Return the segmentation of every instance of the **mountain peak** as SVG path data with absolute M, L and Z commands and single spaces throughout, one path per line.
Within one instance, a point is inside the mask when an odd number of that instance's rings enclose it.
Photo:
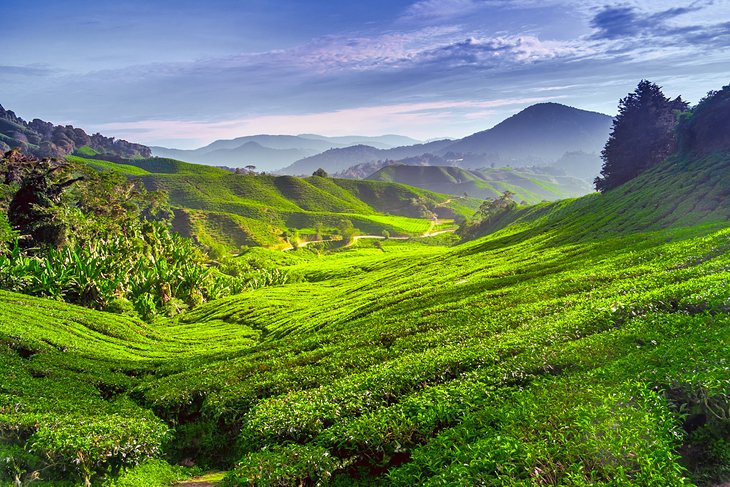
M 612 117 L 600 113 L 583 110 L 553 102 L 545 102 L 532 105 L 506 119 L 490 129 L 476 133 L 452 144 L 446 150 L 456 153 L 489 155 L 491 162 L 530 165 L 537 163 L 551 163 L 563 156 L 566 152 L 578 150 L 589 153 L 599 153 L 608 138 Z

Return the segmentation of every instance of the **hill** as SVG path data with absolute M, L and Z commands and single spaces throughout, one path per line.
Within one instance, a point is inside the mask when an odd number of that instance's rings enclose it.
M 349 220 L 361 232 L 380 235 L 385 229 L 394 236 L 422 234 L 428 230 L 432 216 L 448 219 L 461 219 L 472 214 L 480 202 L 472 198 L 455 198 L 399 184 L 371 181 L 358 181 L 317 177 L 302 178 L 259 174 L 237 174 L 218 168 L 162 158 L 132 159 L 121 163 L 69 155 L 69 160 L 85 163 L 99 170 L 116 169 L 129 177 L 142 181 L 147 190 L 165 190 L 175 211 L 174 227 L 181 235 L 192 237 L 208 248 L 222 247 L 228 250 L 237 250 L 242 246 L 286 247 L 285 234 L 297 232 L 302 239 L 313 239 L 318 225 L 328 235 L 335 233 L 343 220 Z
M 370 137 L 360 136 L 327 137 L 313 134 L 304 134 L 299 136 L 279 135 L 257 135 L 240 137 L 228 140 L 218 140 L 206 146 L 193 150 L 172 149 L 161 147 L 152 147 L 152 153 L 156 156 L 178 159 L 195 163 L 219 166 L 224 165 L 235 167 L 256 166 L 259 171 L 276 171 L 300 159 L 332 149 L 362 144 L 367 144 L 378 149 L 389 149 L 397 145 L 418 144 L 418 140 L 396 135 L 390 135 Z
M 578 109 L 555 103 L 541 103 L 529 107 L 498 124 L 492 128 L 466 137 L 446 147 L 443 151 L 464 154 L 483 154 L 486 161 L 502 164 L 523 165 L 549 164 L 559 159 L 567 152 L 579 151 L 599 154 L 608 137 L 612 121 L 610 116 Z
M 456 195 L 467 194 L 471 197 L 483 199 L 496 198 L 505 191 L 514 192 L 514 200 L 529 203 L 537 203 L 544 200 L 552 200 L 580 196 L 593 192 L 592 187 L 585 181 L 568 176 L 552 174 L 548 170 L 537 168 L 513 169 L 509 168 L 485 169 L 478 171 L 449 166 L 425 166 L 391 165 L 379 170 L 366 179 L 403 183 L 441 193 Z
M 113 138 L 105 137 L 100 134 L 89 135 L 83 130 L 69 125 L 63 126 L 37 119 L 27 122 L 9 110 L 5 110 L 0 104 L 0 154 L 12 148 L 18 147 L 23 151 L 38 157 L 55 157 L 60 158 L 78 151 L 83 151 L 88 155 L 103 153 L 127 158 L 140 157 L 149 157 L 151 153 L 148 147 Z
M 387 241 L 382 250 L 365 248 L 323 257 L 302 252 L 285 257 L 284 268 L 302 277 L 303 282 L 264 288 L 210 303 L 177 319 L 146 325 L 136 320 L 0 291 L 0 357 L 4 371 L 0 424 L 16 435 L 4 442 L 21 450 L 36 445 L 23 459 L 51 458 L 71 476 L 97 475 L 130 450 L 139 459 L 155 455 L 169 426 L 175 425 L 164 450 L 171 463 L 186 460 L 208 467 L 231 469 L 227 477 L 232 484 L 441 485 L 588 484 L 672 485 L 720 483 L 730 477 L 726 448 L 730 432 L 720 411 L 729 401 L 725 364 L 730 325 L 727 305 L 729 153 L 679 154 L 616 191 L 520 209 L 512 224 L 472 242 L 451 248 Z M 73 439 L 74 432 L 100 431 L 108 441 L 97 447 Z M 101 463 L 77 462 L 80 453 Z
M 287 174 L 310 174 L 318 168 L 322 168 L 328 172 L 333 173 L 344 170 L 351 166 L 379 160 L 392 159 L 396 160 L 436 152 L 450 144 L 450 140 L 441 140 L 427 143 L 386 149 L 380 149 L 362 144 L 349 147 L 332 149 L 316 155 L 299 160 L 281 171 Z

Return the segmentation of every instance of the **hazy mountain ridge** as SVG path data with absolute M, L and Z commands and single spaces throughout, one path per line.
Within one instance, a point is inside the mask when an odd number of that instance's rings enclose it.
M 332 150 L 303 159 L 284 169 L 283 172 L 294 174 L 308 174 L 319 167 L 347 178 L 362 173 L 362 167 L 347 171 L 350 167 L 369 164 L 385 166 L 390 159 L 410 165 L 423 165 L 423 161 L 398 161 L 402 159 L 427 155 L 443 157 L 437 165 L 457 165 L 464 168 L 475 169 L 495 164 L 519 167 L 557 164 L 572 175 L 590 180 L 597 175 L 600 169 L 599 154 L 608 137 L 612 120 L 611 116 L 554 103 L 541 103 L 527 108 L 491 128 L 455 141 L 438 141 L 425 144 L 380 151 L 373 148 L 356 147 Z M 573 154 L 572 158 L 565 160 L 566 154 Z
M 579 151 L 590 153 L 599 153 L 608 139 L 612 121 L 611 116 L 554 103 L 540 103 L 529 107 L 487 130 L 475 133 L 448 146 L 445 150 L 463 154 L 484 154 L 488 161 L 502 164 L 508 163 L 520 165 L 549 164 L 561 158 L 565 153 Z
M 517 201 L 531 203 L 580 196 L 593 192 L 591 185 L 585 180 L 558 174 L 550 169 L 534 168 L 491 168 L 478 171 L 449 166 L 427 166 L 387 165 L 371 175 L 366 179 L 407 184 L 439 193 L 458 195 L 466 195 L 483 199 L 495 198 L 505 191 L 511 191 Z
M 393 159 L 394 160 L 423 155 L 429 153 L 436 153 L 451 144 L 452 140 L 440 140 L 427 143 L 414 145 L 397 147 L 389 149 L 379 149 L 365 145 L 358 145 L 349 147 L 334 149 L 297 161 L 281 171 L 287 174 L 310 174 L 318 168 L 322 168 L 328 172 L 336 172 L 344 170 L 354 165 L 381 160 Z
M 152 153 L 157 156 L 168 157 L 195 163 L 211 165 L 228 165 L 234 167 L 243 167 L 251 164 L 264 171 L 276 171 L 297 161 L 333 149 L 366 144 L 374 148 L 383 150 L 392 148 L 398 145 L 418 144 L 417 139 L 396 135 L 370 136 L 350 136 L 330 137 L 313 134 L 293 135 L 274 135 L 262 134 L 217 140 L 201 148 L 189 150 L 152 146 Z

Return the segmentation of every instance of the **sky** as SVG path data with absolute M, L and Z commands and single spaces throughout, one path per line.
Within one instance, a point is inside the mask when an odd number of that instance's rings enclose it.
M 0 104 L 27 120 L 38 118 L 149 145 L 194 149 L 214 140 L 256 134 L 377 135 L 395 133 L 421 139 L 464 136 L 488 128 L 533 103 L 550 101 L 615 115 L 619 99 L 634 89 L 642 78 L 661 85 L 666 95 L 695 103 L 709 91 L 730 84 L 730 0 L 604 2 L 592 0 L 128 0 L 2 0 L 0 12 L 5 20 L 0 45 Z

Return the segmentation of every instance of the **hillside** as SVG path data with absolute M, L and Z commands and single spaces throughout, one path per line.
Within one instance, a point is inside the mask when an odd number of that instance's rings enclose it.
M 441 193 L 456 195 L 467 194 L 471 197 L 486 199 L 497 197 L 505 191 L 513 192 L 515 200 L 527 203 L 537 203 L 544 200 L 552 200 L 580 196 L 593 192 L 592 187 L 585 181 L 572 177 L 551 174 L 539 168 L 521 169 L 501 168 L 497 169 L 469 170 L 451 166 L 424 166 L 392 165 L 379 170 L 367 178 L 372 180 L 403 183 Z
M 599 154 L 608 137 L 612 120 L 610 116 L 578 109 L 555 103 L 541 103 L 529 107 L 489 129 L 466 137 L 444 148 L 442 152 L 451 152 L 463 154 L 484 154 L 484 160 L 481 164 L 468 166 L 473 168 L 483 167 L 485 162 L 526 166 L 538 164 L 549 164 L 561 158 L 565 153 L 578 151 Z
M 100 134 L 89 135 L 83 130 L 69 125 L 63 126 L 37 119 L 27 122 L 9 110 L 5 110 L 0 104 L 0 154 L 12 148 L 18 147 L 25 152 L 40 157 L 63 157 L 79 150 L 84 151 L 88 155 L 94 155 L 100 153 L 129 158 L 136 157 L 150 157 L 150 149 L 145 146 L 128 142 L 124 140 L 105 137 Z
M 4 369 L 0 423 L 18 433 L 14 445 L 39 444 L 74 476 L 84 464 L 73 463 L 77 451 L 88 452 L 82 442 L 72 450 L 61 449 L 71 431 L 101 431 L 123 451 L 155 452 L 168 425 L 176 426 L 164 451 L 171 463 L 187 458 L 202 466 L 230 469 L 228 480 L 237 485 L 329 483 L 336 485 L 461 485 L 568 484 L 685 485 L 687 475 L 696 483 L 708 485 L 730 479 L 725 445 L 730 436 L 726 419 L 717 412 L 728 404 L 727 347 L 730 342 L 727 230 L 730 158 L 727 153 L 678 155 L 616 191 L 523 209 L 515 223 L 487 236 L 453 248 L 397 242 L 321 257 L 301 252 L 288 256 L 282 266 L 305 281 L 261 289 L 204 305 L 178 319 L 149 325 L 56 302 L 1 292 L 0 355 Z
M 223 246 L 229 250 L 238 250 L 241 245 L 285 247 L 284 232 L 298 232 L 303 239 L 312 239 L 316 233 L 314 229 L 318 225 L 330 236 L 343 220 L 350 220 L 361 232 L 379 235 L 385 230 L 395 236 L 421 234 L 428 230 L 433 215 L 448 219 L 461 219 L 472 214 L 480 201 L 473 198 L 454 198 L 432 192 L 398 184 L 372 181 L 356 181 L 316 177 L 303 178 L 258 174 L 236 174 L 214 167 L 161 158 L 126 160 L 124 164 L 69 155 L 69 160 L 85 163 L 99 170 L 114 169 L 132 178 L 141 180 L 148 190 L 165 190 L 175 211 L 174 228 L 183 235 L 192 237 L 208 248 Z
M 166 485 L 187 475 L 177 464 L 225 472 L 225 485 L 437 486 L 441 485 L 718 486 L 730 482 L 730 378 L 727 353 L 730 342 L 730 143 L 724 130 L 730 115 L 730 86 L 681 116 L 677 149 L 669 157 L 617 188 L 574 199 L 511 208 L 480 226 L 470 241 L 446 246 L 437 239 L 361 241 L 335 252 L 247 250 L 228 264 L 255 267 L 266 258 L 285 279 L 202 304 L 182 314 L 145 323 L 132 317 L 90 310 L 58 301 L 0 291 L 0 451 L 5 459 L 0 481 L 21 483 L 38 479 L 99 485 L 112 476 L 129 485 Z M 203 202 L 234 197 L 260 201 L 262 225 L 273 214 L 323 215 L 353 208 L 375 221 L 390 218 L 376 212 L 420 191 L 402 185 L 374 181 L 194 173 L 195 165 L 148 161 L 142 178 L 169 183 Z M 436 196 L 421 189 L 421 205 Z

